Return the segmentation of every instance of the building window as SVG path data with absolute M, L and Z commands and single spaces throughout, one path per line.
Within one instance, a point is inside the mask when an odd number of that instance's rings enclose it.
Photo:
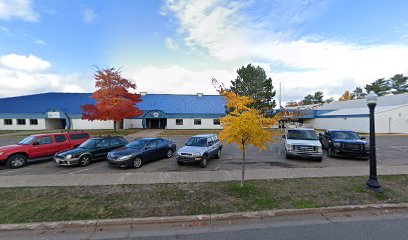
M 194 119 L 194 125 L 201 125 L 201 119 Z
M 213 119 L 213 124 L 216 125 L 220 125 L 220 119 Z
M 30 119 L 30 125 L 38 125 L 38 119 Z
M 176 119 L 176 125 L 183 125 L 183 119 Z
M 4 125 L 12 125 L 13 123 L 12 119 L 4 119 Z
M 26 119 L 17 119 L 17 125 L 26 125 Z

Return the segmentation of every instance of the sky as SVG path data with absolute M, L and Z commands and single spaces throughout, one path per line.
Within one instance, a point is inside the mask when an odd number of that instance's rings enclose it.
M 237 69 L 250 63 L 262 67 L 272 79 L 275 89 L 282 83 L 282 101 L 299 100 L 311 92 L 322 91 L 326 98 L 332 97 L 337 98 L 345 91 L 371 82 L 379 78 L 389 78 L 396 74 L 408 74 L 408 13 L 408 1 L 402 0 L 247 0 L 239 1 L 217 0 L 123 0 L 119 1 L 111 0 L 0 0 L 0 97 L 5 97 L 48 92 L 94 92 L 94 67 L 113 67 L 120 68 L 124 76 L 137 84 L 137 91 L 152 93 L 193 94 L 200 92 L 207 94 L 217 94 L 210 80 L 214 78 L 228 86 L 235 77 Z

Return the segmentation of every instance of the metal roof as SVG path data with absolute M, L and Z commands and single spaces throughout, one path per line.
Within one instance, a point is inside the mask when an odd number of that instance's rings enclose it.
M 338 116 L 354 116 L 358 115 L 363 116 L 368 116 L 369 112 L 369 110 L 367 106 L 360 108 L 347 108 L 343 109 L 335 110 L 325 113 L 318 115 L 318 117 Z M 375 108 L 375 112 L 378 113 L 384 112 L 387 111 L 405 106 L 403 105 L 397 105 L 393 106 L 379 106 Z
M 58 110 L 73 115 L 77 115 L 82 114 L 80 107 L 85 104 L 94 104 L 95 100 L 91 97 L 91 93 L 44 93 L 40 94 L 5 98 L 0 99 L 0 114 L 38 114 L 47 112 L 51 110 Z M 225 115 L 225 107 L 226 101 L 223 96 L 217 95 L 204 95 L 200 97 L 196 95 L 155 94 L 148 94 L 141 97 L 143 102 L 139 103 L 137 107 L 146 112 L 152 110 L 158 110 L 168 114 L 196 114 L 219 115 Z
M 333 102 L 325 104 L 324 104 L 320 107 L 316 107 L 317 110 L 335 110 L 340 109 L 361 108 L 366 108 L 367 110 L 367 104 L 366 99 L 356 99 L 358 100 L 338 101 Z M 406 94 L 390 95 L 378 97 L 377 107 L 390 106 L 395 106 L 408 104 L 408 93 L 404 93 Z

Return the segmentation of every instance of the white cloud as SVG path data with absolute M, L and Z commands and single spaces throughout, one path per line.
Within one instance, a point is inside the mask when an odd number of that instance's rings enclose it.
M 43 40 L 39 39 L 37 39 L 32 42 L 35 44 L 44 46 L 48 44 Z
M 208 54 L 221 62 L 247 62 L 255 62 L 264 67 L 268 74 L 275 81 L 273 86 L 278 87 L 278 81 L 282 81 L 284 88 L 282 96 L 284 100 L 297 99 L 315 91 L 322 90 L 326 95 L 338 97 L 344 90 L 351 90 L 357 86 L 362 86 L 379 78 L 390 77 L 398 73 L 408 74 L 408 67 L 405 60 L 408 53 L 408 45 L 364 45 L 355 43 L 343 42 L 327 39 L 321 40 L 308 36 L 298 39 L 290 40 L 290 26 L 300 23 L 317 14 L 326 4 L 312 1 L 293 1 L 282 9 L 273 9 L 273 4 L 269 7 L 270 1 L 254 3 L 258 9 L 272 9 L 273 14 L 264 18 L 258 11 L 255 19 L 243 11 L 252 1 L 245 2 L 247 5 L 239 4 L 233 1 L 219 0 L 201 1 L 167 0 L 167 7 L 179 23 L 179 30 L 183 33 L 185 45 L 192 48 L 201 48 L 207 50 Z M 280 15 L 286 20 L 280 20 Z M 288 28 L 289 32 L 285 32 Z
M 82 6 L 80 12 L 82 17 L 85 24 L 89 24 L 93 22 L 94 22 L 95 19 L 97 15 L 96 14 L 94 10 L 90 8 L 83 6 Z
M 94 82 L 92 79 L 92 73 L 55 74 L 46 70 L 52 65 L 48 62 L 32 55 L 27 57 L 13 54 L 2 56 L 0 56 L 0 97 L 5 97 L 16 96 L 46 92 L 91 92 L 94 88 Z M 16 59 L 20 59 L 24 63 L 19 62 L 15 67 L 14 64 Z M 29 66 L 27 72 L 27 68 L 22 68 L 23 63 Z M 4 60 L 7 64 L 13 66 L 8 66 L 3 63 Z M 10 61 L 10 56 L 12 56 L 12 61 Z
M 6 67 L 11 68 L 16 70 L 20 70 L 24 71 L 33 72 L 45 70 L 51 67 L 51 63 L 33 55 L 26 56 L 22 55 L 13 54 L 10 54 L 6 55 L 0 56 L 0 64 Z
M 192 94 L 200 92 L 207 94 L 218 94 L 212 84 L 212 78 L 215 78 L 220 81 L 225 81 L 234 78 L 234 70 L 232 69 L 227 70 L 213 69 L 209 69 L 202 71 L 195 71 L 174 65 L 172 66 L 163 67 L 147 66 L 141 67 L 137 69 L 125 69 L 124 73 L 126 76 L 137 84 L 137 91 L 146 91 L 150 93 L 162 93 L 185 94 Z
M 9 20 L 15 19 L 19 19 L 25 21 L 34 22 L 39 20 L 39 16 L 34 10 L 32 6 L 32 1 L 30 0 L 0 0 L 0 19 Z
M 168 38 L 165 39 L 165 45 L 167 49 L 174 51 L 179 50 L 179 46 L 175 41 L 174 39 L 168 37 Z

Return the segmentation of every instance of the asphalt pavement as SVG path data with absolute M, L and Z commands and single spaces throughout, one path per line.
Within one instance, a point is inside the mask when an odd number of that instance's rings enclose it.
M 144 224 L 128 226 L 114 226 L 79 228 L 72 228 L 41 230 L 13 230 L 0 232 L 0 239 L 12 240 L 17 239 L 28 239 L 32 240 L 41 239 L 120 239 L 168 240 L 175 239 L 196 240 L 200 239 L 211 240 L 228 239 L 239 240 L 243 239 L 254 240 L 260 239 L 281 240 L 289 239 L 294 240 L 387 240 L 406 240 L 408 235 L 408 214 L 406 210 L 391 211 L 372 210 L 356 212 L 336 212 L 321 214 L 297 215 L 281 217 L 277 216 L 261 219 L 229 219 L 224 221 L 206 222 L 194 222 L 187 224 L 164 223 L 160 224 Z
M 202 169 L 198 166 L 191 166 L 187 165 L 181 166 L 177 165 L 175 158 L 165 159 L 160 160 L 146 164 L 139 169 L 123 168 L 116 168 L 108 166 L 104 161 L 95 162 L 88 166 L 84 167 L 65 167 L 59 166 L 52 161 L 44 161 L 32 163 L 23 168 L 17 169 L 8 169 L 0 165 L 0 176 L 25 175 L 64 174 L 94 174 L 117 173 L 145 173 L 162 172 L 223 171 L 240 170 L 242 165 L 241 153 L 235 145 L 226 145 L 223 149 L 221 159 L 212 159 L 206 168 Z M 322 163 L 304 159 L 285 159 L 282 148 L 282 140 L 278 138 L 278 141 L 269 145 L 266 151 L 260 152 L 257 148 L 250 147 L 247 153 L 247 169 L 270 169 L 293 168 L 316 168 L 339 167 L 359 167 L 368 166 L 368 162 L 363 160 L 356 159 L 336 158 L 329 158 L 325 155 Z M 377 153 L 378 165 L 383 166 L 393 166 L 408 165 L 408 137 L 404 136 L 377 136 Z M 0 137 L 0 145 L 16 143 L 22 137 L 8 136 Z M 182 147 L 189 138 L 186 136 L 175 136 L 167 138 L 175 141 L 178 148 Z

